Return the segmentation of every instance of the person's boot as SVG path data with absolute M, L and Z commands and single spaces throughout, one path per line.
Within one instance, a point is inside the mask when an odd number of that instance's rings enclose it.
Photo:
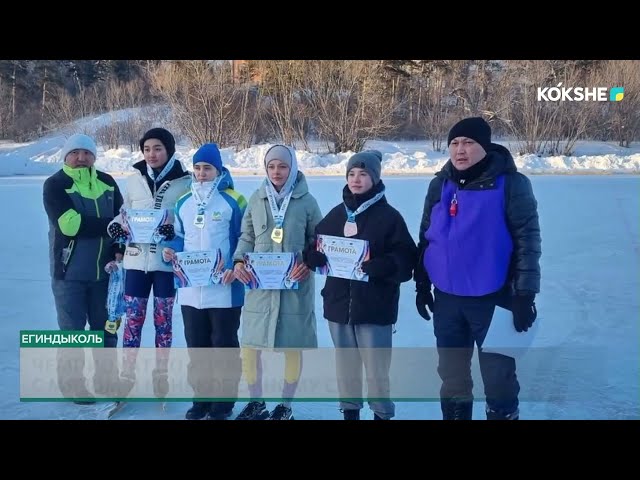
M 473 401 L 469 400 L 443 399 L 441 401 L 441 407 L 443 415 L 443 420 L 472 420 Z
M 236 418 L 236 420 L 265 420 L 269 416 L 269 412 L 266 407 L 266 403 L 263 401 L 250 401 L 244 408 Z
M 168 373 L 166 370 L 153 369 L 152 374 L 152 378 L 154 394 L 157 398 L 165 398 L 169 392 Z
M 285 405 L 282 403 L 277 405 L 266 420 L 294 420 L 291 407 Z
M 351 409 L 347 410 L 343 410 L 344 420 L 360 420 L 360 410 L 358 409 Z
M 486 411 L 487 420 L 519 420 L 519 410 L 517 409 L 513 412 L 506 414 L 502 413 L 487 406 Z
M 193 406 L 186 412 L 185 419 L 190 420 L 199 420 L 203 419 L 207 416 L 210 411 L 211 405 L 209 402 L 193 402 Z
M 76 380 L 78 381 L 71 382 L 73 386 L 73 403 L 77 405 L 91 405 L 96 403 L 95 397 L 88 390 L 85 385 L 84 380 Z
M 127 398 L 130 393 L 133 389 L 136 381 L 135 376 L 130 375 L 123 373 L 119 378 L 117 386 L 117 393 L 114 397 L 122 401 Z
M 208 420 L 226 420 L 232 415 L 234 406 L 234 402 L 212 402 L 210 410 L 207 415 L 205 419 Z

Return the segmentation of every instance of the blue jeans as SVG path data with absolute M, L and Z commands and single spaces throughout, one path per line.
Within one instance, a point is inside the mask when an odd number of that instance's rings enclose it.
M 389 375 L 391 363 L 392 331 L 393 325 L 360 324 L 354 325 L 328 322 L 330 332 L 336 351 L 336 362 L 338 389 L 341 398 L 340 405 L 341 410 L 360 410 L 363 406 L 362 398 L 363 394 L 362 364 L 365 367 L 369 405 L 372 411 L 385 420 L 392 418 L 395 414 L 395 405 L 391 400 Z

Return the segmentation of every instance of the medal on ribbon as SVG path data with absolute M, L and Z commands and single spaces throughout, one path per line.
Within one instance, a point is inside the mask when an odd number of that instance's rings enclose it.
M 364 211 L 374 204 L 384 196 L 385 191 L 383 190 L 372 198 L 361 205 L 355 211 L 351 211 L 346 204 L 344 205 L 347 216 L 347 220 L 344 225 L 343 232 L 345 237 L 352 237 L 358 234 L 358 230 L 356 220 L 356 216 Z
M 355 219 L 353 221 L 349 220 L 345 223 L 344 228 L 344 233 L 345 237 L 350 237 L 354 236 L 358 233 L 357 226 Z
M 283 227 L 285 215 L 293 192 L 293 186 L 289 193 L 284 198 L 280 207 L 278 209 L 273 187 L 267 179 L 266 189 L 267 197 L 272 216 L 275 223 L 275 227 L 271 233 L 271 239 L 275 242 L 279 244 L 283 242 L 284 231 Z
M 283 229 L 277 227 L 272 230 L 271 237 L 272 240 L 277 243 L 282 243 L 283 239 Z
M 204 228 L 205 222 L 205 217 L 204 212 L 199 211 L 194 220 L 194 226 L 201 229 Z
M 194 226 L 201 229 L 205 227 L 205 209 L 211 198 L 217 191 L 219 182 L 226 174 L 225 172 L 221 172 L 215 179 L 212 184 L 204 199 L 201 198 L 196 187 L 196 186 L 192 180 L 191 189 L 192 193 L 197 205 L 197 213 L 194 219 Z

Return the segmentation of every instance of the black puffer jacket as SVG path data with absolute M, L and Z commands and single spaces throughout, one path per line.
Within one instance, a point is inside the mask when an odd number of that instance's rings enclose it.
M 327 277 L 322 293 L 325 318 L 330 321 L 345 324 L 369 324 L 388 325 L 397 323 L 400 283 L 411 280 L 413 266 L 416 262 L 417 248 L 400 213 L 390 205 L 384 197 L 356 217 L 358 233 L 353 238 L 369 241 L 371 259 L 387 257 L 395 267 L 395 272 L 382 278 L 370 277 L 368 282 Z M 343 230 L 347 217 L 345 205 L 341 203 L 332 209 L 315 228 L 316 234 L 343 236 Z M 343 192 L 343 200 L 352 210 L 374 196 L 384 188 L 384 183 L 380 182 L 363 195 L 353 195 L 345 185 Z
M 485 189 L 494 184 L 497 176 L 505 173 L 506 220 L 514 245 L 506 287 L 513 292 L 539 293 L 541 273 L 539 261 L 541 254 L 541 240 L 537 204 L 529 179 L 518 171 L 512 156 L 506 148 L 497 144 L 492 144 L 487 153 L 488 167 L 478 178 L 469 182 L 464 189 Z M 431 223 L 431 213 L 434 206 L 439 202 L 444 180 L 453 180 L 454 168 L 450 159 L 430 183 L 425 201 L 419 233 L 419 258 L 414 273 L 414 280 L 418 283 L 431 284 L 423 265 L 422 260 L 427 244 L 424 235 Z

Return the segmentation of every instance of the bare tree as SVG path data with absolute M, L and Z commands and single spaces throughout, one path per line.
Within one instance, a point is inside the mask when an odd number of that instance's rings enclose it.
M 237 92 L 241 94 L 236 96 L 236 102 L 239 102 L 236 116 L 231 124 L 232 129 L 229 135 L 236 147 L 236 151 L 250 147 L 256 139 L 256 133 L 262 113 L 263 106 L 261 89 L 245 85 L 237 88 Z
M 597 102 L 582 102 L 564 101 L 557 103 L 555 113 L 552 117 L 546 153 L 553 155 L 572 155 L 577 141 L 583 138 L 589 127 L 594 121 L 598 107 Z M 554 79 L 568 86 L 583 86 L 596 85 L 597 80 L 589 70 L 585 70 L 579 62 L 569 61 L 555 66 L 559 68 L 554 73 Z
M 94 135 L 98 144 L 104 145 L 107 149 L 117 149 L 119 146 L 119 140 L 121 133 L 121 122 L 117 121 L 114 115 L 111 115 L 112 121 L 97 128 Z
M 506 68 L 501 80 L 502 101 L 497 108 L 506 113 L 502 118 L 505 124 L 516 139 L 518 147 L 518 154 L 533 153 L 542 154 L 545 150 L 546 144 L 551 135 L 554 123 L 554 118 L 557 113 L 558 105 L 553 102 L 537 101 L 537 88 L 551 85 L 555 79 L 553 69 L 548 61 L 535 61 L 519 60 L 507 62 Z
M 135 108 L 144 105 L 146 98 L 146 85 L 143 79 L 138 78 L 127 82 L 120 87 L 124 90 L 124 97 L 123 104 L 124 108 Z
M 621 147 L 629 147 L 632 142 L 640 139 L 640 61 L 625 61 L 614 60 L 606 62 L 597 75 L 597 85 L 624 88 L 622 101 L 610 101 L 605 104 L 605 117 L 607 121 L 606 126 L 610 133 L 610 137 L 616 140 Z
M 65 90 L 60 88 L 55 88 L 50 91 L 50 100 L 46 106 L 47 112 L 56 124 L 61 125 L 65 125 L 73 122 L 78 117 L 79 113 L 77 102 L 75 98 Z
M 39 132 L 42 133 L 44 129 L 45 122 L 46 116 L 47 91 L 47 86 L 48 77 L 46 64 L 44 68 L 42 87 L 42 96 L 40 112 L 40 125 Z
M 309 149 L 307 138 L 309 134 L 311 119 L 311 112 L 302 94 L 307 61 L 278 61 L 260 61 L 256 62 L 255 68 L 262 73 L 260 86 L 262 94 L 265 98 L 265 123 L 270 126 L 275 137 L 288 145 L 294 145 L 296 141 L 300 141 L 305 151 Z
M 417 112 L 416 120 L 432 143 L 432 148 L 437 151 L 443 151 L 443 145 L 450 127 L 456 117 L 456 107 L 460 99 L 450 93 L 455 90 L 452 86 L 451 72 L 446 62 L 438 61 L 436 62 L 421 62 L 420 69 L 413 77 L 418 84 Z
M 216 142 L 222 147 L 229 146 L 234 140 L 232 133 L 235 129 L 234 123 L 241 117 L 238 113 L 243 104 L 241 91 L 234 85 L 230 63 L 226 61 L 180 61 L 161 64 L 151 72 L 151 80 L 153 89 L 164 98 L 171 107 L 174 115 L 181 128 L 194 145 L 198 145 L 208 142 Z
M 518 141 L 520 153 L 527 153 L 559 155 L 571 155 L 578 139 L 584 138 L 591 124 L 595 121 L 598 110 L 597 102 L 577 102 L 569 100 L 555 101 L 538 100 L 538 89 L 560 85 L 569 88 L 581 87 L 594 88 L 589 86 L 595 82 L 591 72 L 596 68 L 596 64 L 577 61 L 554 60 L 552 61 L 506 61 L 506 72 L 502 80 L 502 110 L 508 112 L 504 121 Z
M 5 81 L 4 83 L 2 77 L 0 77 L 0 138 L 6 138 L 9 130 L 11 120 L 10 107 L 10 93 Z
M 376 61 L 309 61 L 307 72 L 304 77 L 305 81 L 304 94 L 315 114 L 315 125 L 320 137 L 331 143 L 327 145 L 334 154 L 345 151 L 360 151 L 367 140 L 379 138 L 393 128 L 394 114 L 398 106 L 390 103 L 387 90 L 380 71 L 382 64 Z

